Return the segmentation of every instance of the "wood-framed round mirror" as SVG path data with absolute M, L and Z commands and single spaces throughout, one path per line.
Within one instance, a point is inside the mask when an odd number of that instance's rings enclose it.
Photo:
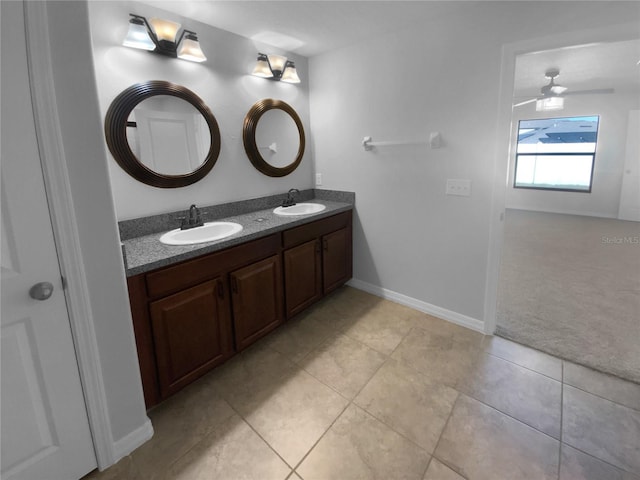
M 175 188 L 190 185 L 200 180 L 209 173 L 217 161 L 220 150 L 220 131 L 214 115 L 200 97 L 186 87 L 164 81 L 150 81 L 133 85 L 122 92 L 111 103 L 105 118 L 105 134 L 108 147 L 115 160 L 129 175 L 146 184 L 162 188 Z
M 273 177 L 280 177 L 288 175 L 296 169 L 302 160 L 305 148 L 305 137 L 303 125 L 296 111 L 288 104 L 281 100 L 269 99 L 263 99 L 254 104 L 245 117 L 243 129 L 243 141 L 245 150 L 249 159 L 256 169 L 266 175 Z

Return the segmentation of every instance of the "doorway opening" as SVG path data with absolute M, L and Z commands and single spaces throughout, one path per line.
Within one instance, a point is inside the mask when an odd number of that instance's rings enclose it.
M 640 211 L 640 192 L 636 177 L 640 168 L 637 141 L 640 83 L 637 79 L 637 53 L 640 49 L 640 38 L 526 53 L 515 56 L 514 106 L 512 111 L 510 149 L 505 205 L 504 233 L 497 291 L 496 334 L 566 359 L 640 383 L 640 350 L 637 345 L 640 332 L 640 219 L 634 216 Z M 538 155 L 550 150 L 593 149 L 573 153 L 584 161 L 579 165 L 574 162 L 568 171 L 569 178 L 589 176 L 569 188 L 556 188 L 548 183 L 561 177 L 539 176 L 540 186 L 534 177 L 525 175 L 538 167 L 557 172 L 566 167 L 566 156 Z M 528 98 L 539 99 L 545 95 L 541 90 L 549 81 L 543 76 L 550 68 L 561 71 L 554 81 L 566 89 L 562 110 L 551 112 L 536 108 L 541 102 L 522 100 Z M 597 119 L 597 143 L 581 135 L 578 122 L 561 129 L 564 135 L 554 135 L 553 127 L 546 132 L 532 128 L 547 127 L 568 118 Z M 537 136 L 532 146 L 521 147 L 519 139 L 534 132 Z M 532 156 L 527 150 L 532 148 L 538 153 Z M 532 158 L 545 164 L 536 165 Z M 586 124 L 585 131 L 594 128 Z

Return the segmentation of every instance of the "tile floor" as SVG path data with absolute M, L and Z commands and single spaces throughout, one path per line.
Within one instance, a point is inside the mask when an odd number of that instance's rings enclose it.
M 640 387 L 496 337 L 489 337 L 345 286 L 309 310 L 148 413 L 155 428 L 154 438 L 107 471 L 90 473 L 85 479 L 189 479 L 275 479 L 308 480 L 397 479 L 440 480 L 481 479 L 640 480 Z

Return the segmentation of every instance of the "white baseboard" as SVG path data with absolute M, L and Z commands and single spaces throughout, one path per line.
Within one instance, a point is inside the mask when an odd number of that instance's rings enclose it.
M 561 209 L 553 208 L 531 207 L 524 206 L 520 205 L 515 205 L 513 206 L 506 206 L 505 209 L 528 211 L 557 214 L 567 215 L 582 216 L 602 218 L 617 218 L 617 214 L 608 214 L 600 212 L 596 212 L 580 211 Z
M 131 453 L 150 439 L 151 439 L 154 433 L 153 427 L 150 420 L 147 418 L 146 422 L 141 426 L 124 437 L 114 442 L 113 448 L 115 460 L 114 464 L 121 459 Z
M 480 320 L 410 297 L 357 279 L 353 278 L 346 284 L 380 297 L 412 308 L 422 312 L 479 332 L 484 334 L 484 322 Z

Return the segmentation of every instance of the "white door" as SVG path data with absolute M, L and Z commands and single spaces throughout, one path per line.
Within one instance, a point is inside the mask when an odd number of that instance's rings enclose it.
M 1 376 L 1 479 L 48 480 L 76 480 L 97 467 L 75 354 L 44 187 L 33 117 L 26 57 L 23 2 L 0 2 L 1 32 L 1 164 L 0 168 L 1 242 L 1 343 L 0 348 Z M 31 286 L 47 281 L 54 287 L 49 299 L 37 300 L 30 296 Z M 32 293 L 43 298 L 47 295 L 46 287 Z
M 622 220 L 640 221 L 640 143 L 638 139 L 640 138 L 640 110 L 630 110 L 628 118 L 627 139 L 626 144 L 625 163 L 620 198 L 618 218 Z
M 142 162 L 152 170 L 170 175 L 180 175 L 196 170 L 203 162 L 209 149 L 209 144 L 203 145 L 202 139 L 210 137 L 203 117 L 191 105 L 187 104 L 195 113 L 175 112 L 164 110 L 157 110 L 146 108 L 136 108 L 135 115 L 139 138 L 140 158 Z M 205 126 L 204 131 L 201 124 Z

